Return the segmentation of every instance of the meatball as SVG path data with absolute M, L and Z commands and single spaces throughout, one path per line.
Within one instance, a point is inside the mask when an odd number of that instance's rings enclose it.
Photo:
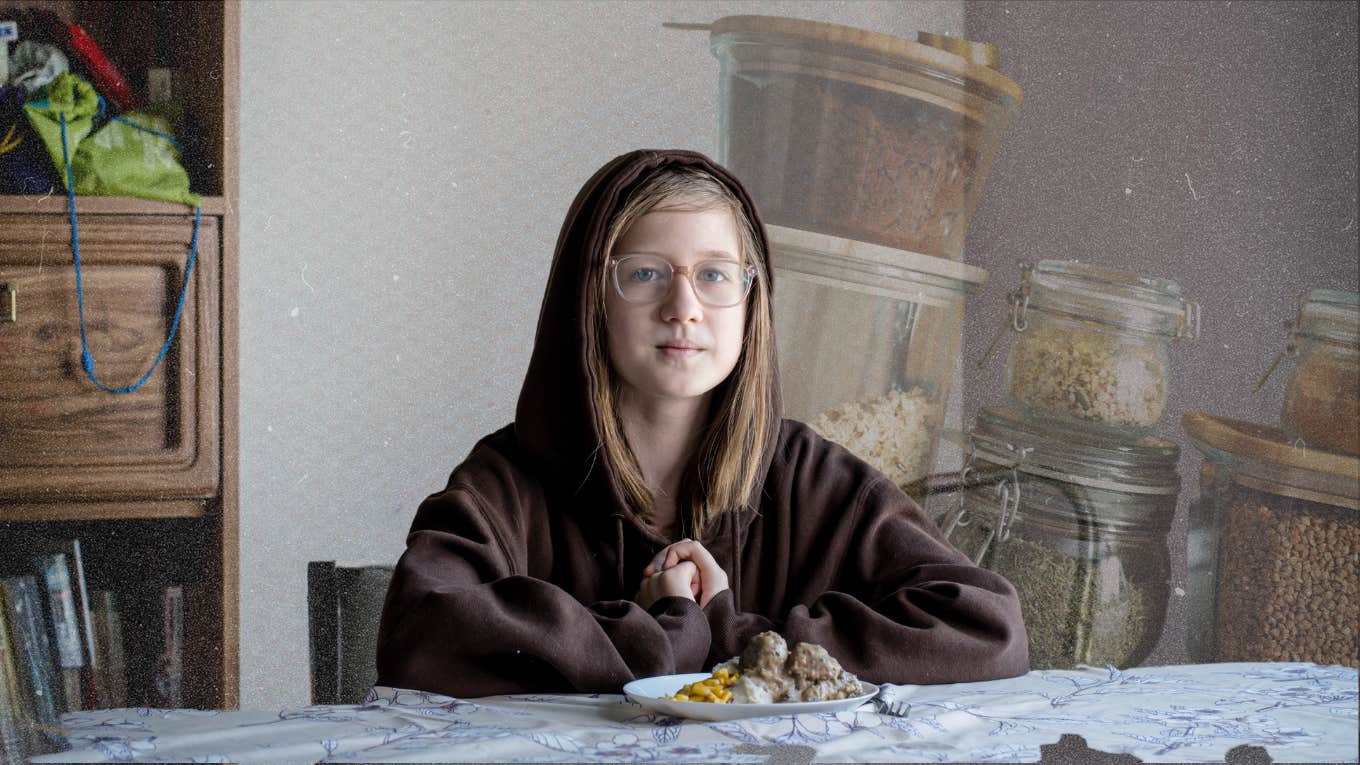
M 855 676 L 847 671 L 822 647 L 814 644 L 798 643 L 791 653 L 782 635 L 767 630 L 751 638 L 740 656 L 718 666 L 739 671 L 740 678 L 731 686 L 733 703 L 761 703 L 819 701 L 851 698 L 860 694 L 861 684 Z
M 743 674 L 768 675 L 772 677 L 782 675 L 789 652 L 785 641 L 777 632 L 766 631 L 753 636 L 741 654 L 741 666 Z
M 795 647 L 788 657 L 786 664 L 787 671 L 800 686 L 821 681 L 834 681 L 842 672 L 842 666 L 821 646 L 800 641 Z
M 842 671 L 835 677 L 798 684 L 798 697 L 790 700 L 807 701 L 821 701 L 851 698 L 860 695 L 861 687 L 857 678 L 853 674 Z

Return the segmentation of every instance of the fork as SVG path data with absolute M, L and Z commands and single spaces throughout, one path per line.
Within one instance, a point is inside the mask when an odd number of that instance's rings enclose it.
M 879 693 L 872 700 L 877 713 L 901 717 L 909 716 L 910 704 L 898 697 L 895 690 L 888 684 L 884 683 L 880 687 Z

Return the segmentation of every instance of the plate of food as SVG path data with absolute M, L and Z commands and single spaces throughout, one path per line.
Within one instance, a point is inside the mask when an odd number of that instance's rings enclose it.
M 642 678 L 626 684 L 623 689 L 626 697 L 650 711 L 677 717 L 710 721 L 723 721 L 742 718 L 842 711 L 855 708 L 871 700 L 879 690 L 877 686 L 860 680 L 846 670 L 820 646 L 799 642 L 791 651 L 778 633 L 764 632 L 752 638 L 740 656 L 719 664 L 709 673 L 692 673 Z

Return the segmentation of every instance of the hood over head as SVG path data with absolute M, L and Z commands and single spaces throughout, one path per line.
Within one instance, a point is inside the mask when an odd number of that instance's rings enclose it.
M 597 171 L 583 186 L 567 212 L 558 240 L 540 312 L 534 347 L 518 402 L 514 428 L 520 447 L 543 471 L 548 482 L 571 495 L 581 494 L 590 484 L 607 496 L 611 506 L 597 509 L 603 517 L 627 515 L 625 496 L 604 456 L 594 394 L 597 385 L 606 384 L 591 371 L 587 355 L 587 291 L 591 262 L 602 261 L 609 255 L 603 251 L 611 219 L 627 200 L 631 191 L 655 169 L 668 165 L 689 165 L 704 169 L 731 190 L 753 222 L 759 249 L 756 257 L 768 290 L 773 290 L 767 237 L 762 219 L 745 187 L 725 168 L 701 153 L 684 150 L 637 150 L 616 157 Z M 782 416 L 777 370 L 772 370 L 770 431 L 760 468 L 761 483 L 772 459 Z M 588 491 L 593 500 L 603 499 L 596 491 Z

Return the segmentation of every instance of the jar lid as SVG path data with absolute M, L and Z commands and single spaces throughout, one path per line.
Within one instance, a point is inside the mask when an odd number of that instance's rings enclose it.
M 1182 426 L 1196 448 L 1212 461 L 1229 467 L 1235 482 L 1266 492 L 1360 511 L 1360 456 L 1353 456 L 1296 445 L 1284 432 L 1277 428 L 1191 410 L 1182 416 Z
M 981 86 L 1008 99 L 1017 107 L 1023 98 L 1022 88 L 984 62 L 990 57 L 985 48 L 995 48 L 986 44 L 952 38 L 948 44 L 936 40 L 942 47 L 842 25 L 784 17 L 753 15 L 738 15 L 719 18 L 710 26 L 710 40 L 713 48 L 733 42 L 781 44 L 820 49 L 830 53 L 910 65 L 947 78 L 963 80 L 970 87 Z
M 956 304 L 964 295 L 976 293 L 989 277 L 986 270 L 957 261 L 814 232 L 767 224 L 771 262 L 781 278 L 790 277 L 878 296 L 928 305 L 945 306 Z
M 1033 266 L 1022 264 L 1021 289 L 1012 296 L 1022 312 L 1027 307 L 1169 337 L 1191 339 L 1198 335 L 1199 305 L 1183 297 L 1181 287 L 1175 282 L 1102 267 L 1077 261 L 1044 260 Z
M 1039 426 L 1008 407 L 984 407 L 979 413 L 969 439 L 974 456 L 995 464 L 1013 466 L 1019 471 L 1079 485 L 1133 494 L 1172 495 L 1179 493 L 1180 479 L 1176 469 L 1181 450 L 1175 442 L 1155 436 L 1147 436 L 1132 442 L 1115 439 L 1093 439 L 1090 435 L 1056 424 Z
M 997 70 L 999 63 L 999 50 L 995 45 L 942 34 L 926 32 L 917 32 L 917 42 L 956 54 L 973 63 Z
M 1360 346 L 1360 293 L 1316 288 L 1305 295 L 1300 306 L 1296 330 L 1299 336 L 1353 346 Z

